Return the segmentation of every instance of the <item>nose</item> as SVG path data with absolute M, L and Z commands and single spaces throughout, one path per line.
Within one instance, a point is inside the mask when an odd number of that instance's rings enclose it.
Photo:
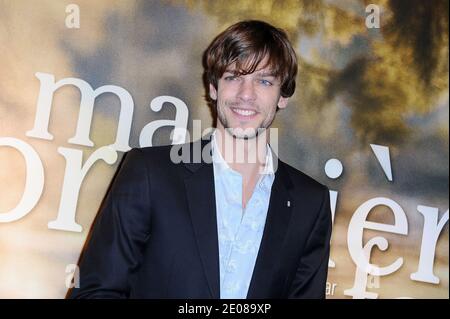
M 237 96 L 241 101 L 246 102 L 252 102 L 256 99 L 255 88 L 253 81 L 247 79 L 243 79 L 240 84 L 239 89 L 238 96 Z

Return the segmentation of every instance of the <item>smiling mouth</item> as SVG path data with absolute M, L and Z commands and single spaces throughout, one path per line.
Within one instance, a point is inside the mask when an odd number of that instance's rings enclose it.
M 231 108 L 232 111 L 237 114 L 241 116 L 250 117 L 256 115 L 257 113 L 256 111 L 247 109 L 233 108 Z

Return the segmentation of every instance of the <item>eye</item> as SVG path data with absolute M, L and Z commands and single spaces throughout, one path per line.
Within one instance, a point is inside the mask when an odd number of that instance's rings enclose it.
M 259 81 L 262 85 L 267 86 L 271 86 L 273 85 L 271 81 L 264 79 L 260 79 Z
M 227 75 L 229 76 L 225 76 L 224 79 L 226 81 L 233 81 L 239 78 L 238 77 L 237 75 Z

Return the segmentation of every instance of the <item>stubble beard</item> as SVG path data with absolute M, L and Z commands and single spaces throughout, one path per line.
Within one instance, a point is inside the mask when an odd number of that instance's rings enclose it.
M 224 102 L 221 106 L 217 102 L 217 113 L 218 119 L 221 123 L 225 129 L 233 138 L 238 139 L 250 140 L 255 138 L 259 136 L 263 132 L 270 127 L 274 120 L 276 112 L 271 112 L 269 115 L 256 129 L 252 128 L 243 129 L 239 128 L 234 128 L 230 127 L 229 123 L 226 117 L 224 110 L 226 108 L 234 107 L 239 105 L 238 103 Z

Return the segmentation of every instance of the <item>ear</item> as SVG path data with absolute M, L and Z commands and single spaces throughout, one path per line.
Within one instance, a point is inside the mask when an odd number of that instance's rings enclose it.
M 217 100 L 217 91 L 215 87 L 210 83 L 209 86 L 209 94 L 211 99 L 213 100 Z
M 278 106 L 281 110 L 282 109 L 286 108 L 288 103 L 289 98 L 280 96 L 278 104 Z

